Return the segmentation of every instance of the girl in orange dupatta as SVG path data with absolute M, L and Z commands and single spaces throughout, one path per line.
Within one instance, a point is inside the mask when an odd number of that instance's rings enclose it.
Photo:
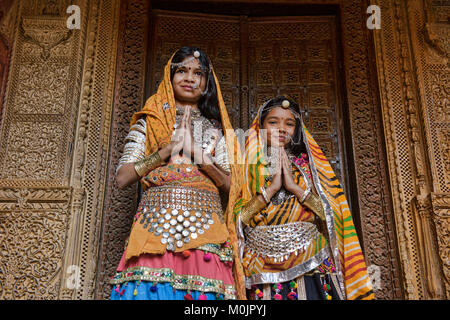
M 124 253 L 111 283 L 114 287 L 110 299 L 147 299 L 151 300 L 194 299 L 245 299 L 244 277 L 237 253 L 237 237 L 232 213 L 234 204 L 241 190 L 241 168 L 228 159 L 238 159 L 238 148 L 223 100 L 218 82 L 209 60 L 205 53 L 195 47 L 183 47 L 174 54 L 164 69 L 164 78 L 155 94 L 148 99 L 143 109 L 133 115 L 125 149 L 117 173 L 117 184 L 122 188 L 140 180 L 144 190 Z M 223 131 L 228 131 L 227 137 L 220 136 Z
M 327 159 L 304 125 L 297 104 L 283 95 L 270 100 L 261 107 L 251 126 L 245 146 L 243 185 L 243 197 L 236 203 L 235 214 L 239 228 L 240 252 L 246 278 L 246 285 L 250 299 L 329 299 L 374 299 L 372 287 L 344 193 Z

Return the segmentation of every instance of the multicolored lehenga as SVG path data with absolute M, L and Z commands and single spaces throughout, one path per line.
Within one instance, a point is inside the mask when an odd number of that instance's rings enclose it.
M 250 299 L 288 299 L 292 300 L 303 299 L 373 299 L 373 294 L 371 284 L 345 196 L 333 171 L 321 150 L 302 123 L 302 134 L 307 151 L 299 155 L 289 155 L 294 180 L 304 191 L 313 186 L 323 206 L 323 215 L 322 219 L 314 212 L 304 205 L 292 194 L 282 189 L 272 198 L 267 206 L 251 218 L 247 224 L 242 223 L 240 216 L 246 205 L 259 193 L 261 186 L 268 186 L 271 181 L 271 166 L 270 151 L 265 151 L 264 142 L 260 132 L 261 125 L 259 119 L 263 105 L 252 123 L 245 147 L 245 155 L 243 196 L 235 205 L 235 215 L 239 228 L 240 254 L 246 278 L 246 288 Z
M 111 283 L 113 287 L 111 295 L 112 300 L 129 299 L 160 299 L 164 300 L 181 299 L 245 299 L 244 278 L 237 252 L 237 237 L 232 212 L 235 200 L 240 193 L 240 168 L 228 162 L 228 155 L 238 151 L 228 146 L 233 145 L 228 134 L 227 139 L 223 138 L 216 144 L 214 157 L 218 165 L 231 176 L 232 185 L 226 201 L 212 180 L 194 164 L 180 160 L 166 164 L 148 173 L 141 181 L 144 190 L 124 252 Z M 134 162 L 154 152 L 169 142 L 174 129 L 180 122 L 183 111 L 175 107 L 173 91 L 170 81 L 170 60 L 166 66 L 164 80 L 160 85 L 157 93 L 148 100 L 144 108 L 133 116 L 122 163 Z M 194 135 L 195 144 L 201 144 L 209 129 L 226 130 L 231 128 L 221 94 L 217 79 L 214 75 L 218 92 L 218 99 L 222 123 L 218 123 L 205 118 L 199 113 L 192 113 L 192 126 L 199 121 L 203 126 L 203 137 Z

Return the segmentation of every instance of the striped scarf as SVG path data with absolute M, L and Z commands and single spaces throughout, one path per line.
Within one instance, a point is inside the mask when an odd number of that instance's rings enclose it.
M 345 294 L 347 300 L 374 299 L 372 287 L 350 210 L 343 190 L 333 170 L 321 149 L 301 121 L 302 136 L 308 153 L 312 182 L 319 195 L 325 210 L 327 234 L 330 247 L 341 289 Z M 260 187 L 264 185 L 266 176 L 268 175 L 267 164 L 263 150 L 263 142 L 260 134 L 260 117 L 263 107 L 261 107 L 249 130 L 249 134 L 245 144 L 243 180 L 243 197 L 237 201 L 234 210 L 235 219 L 239 216 L 240 211 L 247 202 L 259 192 Z M 242 257 L 245 243 L 240 232 L 240 252 Z M 305 189 L 304 179 L 297 180 L 301 187 Z M 279 204 L 279 210 L 283 209 L 286 204 Z M 272 203 L 265 209 L 272 208 Z

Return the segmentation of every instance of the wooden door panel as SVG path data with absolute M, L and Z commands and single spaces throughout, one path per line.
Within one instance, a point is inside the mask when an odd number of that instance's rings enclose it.
M 254 18 L 248 20 L 249 26 L 249 66 L 248 70 L 249 74 L 249 118 L 253 119 L 259 107 L 268 99 L 280 94 L 287 94 L 298 103 L 304 115 L 306 125 L 322 148 L 334 169 L 341 184 L 345 187 L 346 181 L 341 178 L 345 176 L 345 169 L 342 165 L 344 158 L 342 128 L 339 127 L 340 103 L 337 99 L 339 86 L 337 76 L 338 60 L 335 29 L 336 25 L 334 17 L 330 16 L 322 17 L 291 17 L 287 19 L 282 17 Z

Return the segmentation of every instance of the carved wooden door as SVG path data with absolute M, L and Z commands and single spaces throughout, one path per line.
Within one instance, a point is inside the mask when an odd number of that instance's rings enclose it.
M 265 101 L 280 94 L 287 94 L 300 104 L 306 125 L 328 158 L 345 190 L 348 194 L 347 182 L 343 177 L 348 178 L 345 162 L 343 119 L 342 101 L 340 88 L 338 42 L 336 31 L 336 22 L 334 16 L 294 17 L 275 17 L 253 18 L 173 12 L 154 10 L 152 20 L 152 35 L 150 43 L 149 76 L 147 86 L 147 97 L 155 92 L 160 82 L 165 64 L 173 53 L 182 46 L 194 45 L 205 51 L 211 59 L 219 81 L 224 99 L 234 128 L 247 129 L 258 109 Z

